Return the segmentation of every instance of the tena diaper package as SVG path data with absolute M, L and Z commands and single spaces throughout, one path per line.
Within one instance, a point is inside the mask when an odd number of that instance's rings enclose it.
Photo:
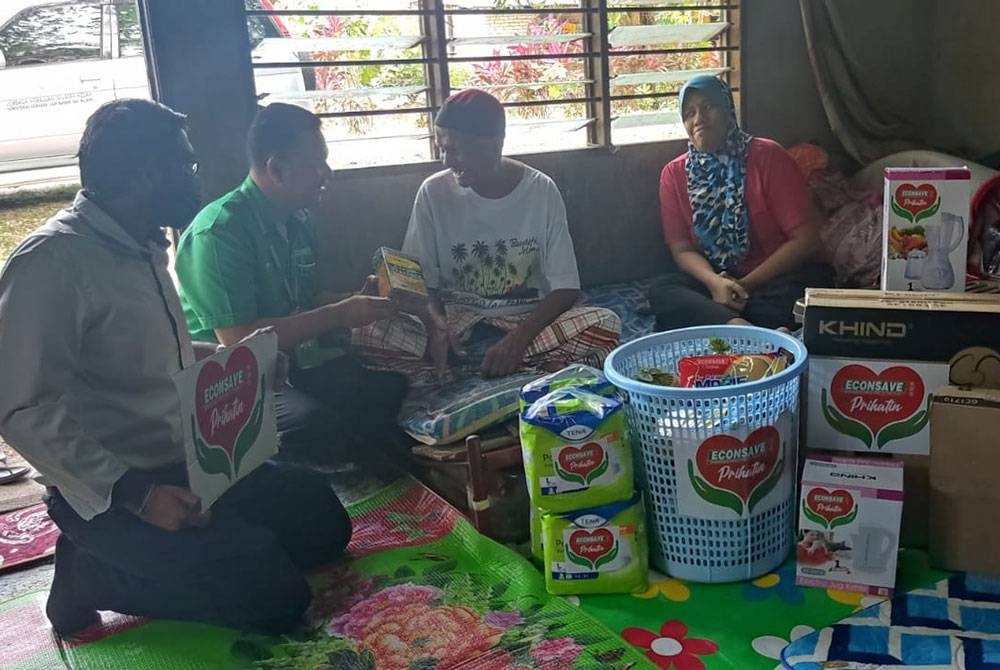
M 602 372 L 592 367 L 581 364 L 572 364 L 558 371 L 534 380 L 521 388 L 519 410 L 522 411 L 542 397 L 558 389 L 568 387 L 576 387 L 599 395 L 611 397 L 617 395 L 617 390 L 607 379 Z
M 532 504 L 547 512 L 566 512 L 630 499 L 634 487 L 632 459 L 626 433 L 626 423 L 621 400 L 615 397 L 604 397 L 576 387 L 563 387 L 541 397 L 523 410 L 520 419 L 520 434 L 525 472 Z
M 640 492 L 629 500 L 569 513 L 545 513 L 542 518 L 546 588 L 549 593 L 559 595 L 595 593 L 628 593 L 648 589 L 648 548 L 645 524 L 645 512 Z

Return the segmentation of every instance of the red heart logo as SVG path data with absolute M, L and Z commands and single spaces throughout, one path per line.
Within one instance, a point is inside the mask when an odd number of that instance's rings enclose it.
M 616 548 L 615 536 L 606 527 L 592 531 L 584 530 L 576 530 L 571 533 L 568 542 L 569 551 L 576 556 L 590 563 L 592 567 L 597 566 L 603 558 L 610 555 Z
M 709 438 L 698 447 L 696 458 L 698 469 L 706 481 L 714 487 L 732 492 L 747 504 L 755 489 L 772 474 L 780 456 L 781 442 L 779 431 L 772 426 L 766 426 L 753 431 L 744 441 L 729 435 L 720 435 Z
M 834 520 L 848 516 L 854 508 L 855 503 L 851 493 L 842 489 L 831 491 L 818 487 L 810 490 L 806 498 L 806 504 L 809 509 L 827 521 L 828 528 Z
M 235 443 L 241 431 L 249 420 L 257 397 L 260 383 L 256 357 L 248 347 L 242 346 L 236 348 L 229 357 L 225 369 L 215 361 L 208 362 L 199 373 L 196 384 L 196 419 L 201 434 L 207 443 L 225 449 L 232 460 Z
M 938 197 L 938 192 L 932 184 L 923 184 L 916 186 L 910 183 L 905 183 L 897 187 L 894 196 L 897 205 L 911 214 L 912 221 L 919 213 L 929 209 L 936 204 Z
M 568 446 L 561 449 L 557 456 L 556 465 L 561 475 L 565 478 L 585 484 L 589 484 L 607 470 L 608 464 L 608 459 L 606 451 L 603 445 L 597 442 L 590 442 L 579 447 Z
M 890 367 L 877 374 L 867 367 L 855 364 L 843 367 L 834 376 L 830 391 L 834 404 L 841 413 L 866 425 L 875 436 L 886 425 L 907 419 L 918 411 L 924 402 L 924 385 L 919 375 L 913 369 L 901 366 Z

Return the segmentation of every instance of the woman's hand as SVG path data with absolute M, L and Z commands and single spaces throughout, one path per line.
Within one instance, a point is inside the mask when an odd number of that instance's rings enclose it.
M 749 295 L 745 288 L 735 279 L 724 272 L 717 275 L 709 287 L 712 297 L 715 302 L 726 306 L 735 311 L 740 312 L 746 307 Z

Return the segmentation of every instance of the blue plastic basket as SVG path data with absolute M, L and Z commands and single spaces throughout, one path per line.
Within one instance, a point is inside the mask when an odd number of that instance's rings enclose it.
M 746 326 L 715 326 L 683 329 L 650 335 L 618 347 L 605 361 L 605 373 L 626 397 L 626 414 L 634 448 L 638 484 L 648 492 L 652 565 L 673 576 L 693 581 L 712 583 L 753 579 L 778 567 L 791 550 L 795 517 L 800 377 L 806 368 L 807 351 L 800 341 L 781 332 Z M 774 376 L 737 385 L 705 388 L 662 387 L 633 379 L 644 366 L 674 372 L 681 357 L 711 354 L 710 338 L 723 338 L 735 353 L 763 353 L 786 349 L 794 355 L 794 364 Z M 731 482 L 742 477 L 746 482 Z

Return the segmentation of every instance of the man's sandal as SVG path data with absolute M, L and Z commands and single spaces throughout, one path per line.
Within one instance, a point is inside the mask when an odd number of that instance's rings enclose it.
M 26 477 L 30 471 L 30 468 L 25 466 L 16 466 L 0 465 L 0 485 L 9 484 L 19 481 Z

